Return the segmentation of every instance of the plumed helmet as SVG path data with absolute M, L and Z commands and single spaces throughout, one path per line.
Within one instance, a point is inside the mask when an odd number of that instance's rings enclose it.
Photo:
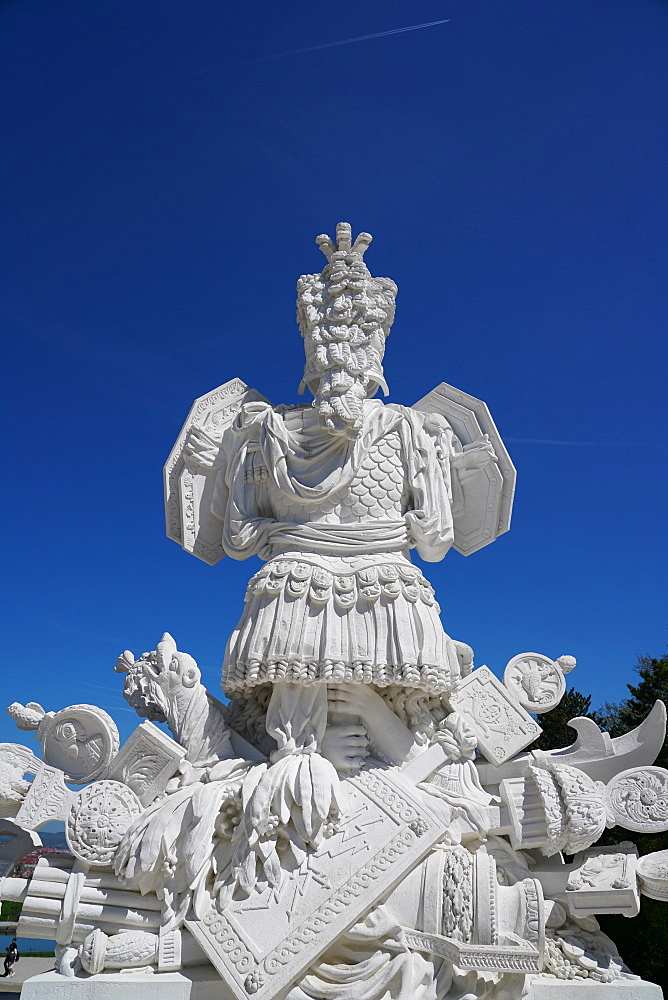
M 364 261 L 364 254 L 373 238 L 362 232 L 353 243 L 351 225 L 340 222 L 336 228 L 336 244 L 325 234 L 315 240 L 327 258 L 327 263 L 321 274 L 303 275 L 297 283 L 297 319 L 304 342 L 306 360 L 300 393 L 307 387 L 314 395 L 324 423 L 334 432 L 356 433 L 359 422 L 359 409 L 364 399 L 372 397 L 380 386 L 386 395 L 388 391 L 382 368 L 384 344 L 394 318 L 397 287 L 389 278 L 373 278 Z

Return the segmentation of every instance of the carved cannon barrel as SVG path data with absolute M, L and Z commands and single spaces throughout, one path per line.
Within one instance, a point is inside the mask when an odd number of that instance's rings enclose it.
M 49 864 L 48 860 L 41 858 L 31 879 L 3 878 L 0 892 L 1 898 L 18 900 L 23 903 L 18 929 L 22 935 L 45 939 L 55 938 L 61 943 L 80 942 L 97 927 L 102 927 L 108 935 L 127 930 L 157 931 L 160 924 L 160 902 L 155 896 L 143 896 L 137 892 L 124 888 L 119 879 L 111 873 L 88 874 L 85 870 L 69 870 Z
M 42 940 L 54 940 L 56 923 L 53 917 L 38 916 L 31 914 L 22 917 L 19 927 L 21 936 Z M 71 944 L 79 944 L 91 933 L 96 929 L 94 924 L 77 922 L 74 928 L 71 939 Z
M 28 890 L 29 880 L 11 877 L 2 877 L 0 880 L 0 898 L 4 901 L 23 902 Z
M 156 930 L 160 923 L 160 914 L 155 911 L 143 910 L 96 903 L 80 902 L 76 920 L 91 921 L 93 926 L 102 925 L 111 925 L 120 929 L 135 928 L 145 930 Z M 23 909 L 19 925 L 21 932 L 23 928 L 24 915 L 52 916 L 57 922 L 61 912 L 61 898 L 47 898 L 32 896 L 29 891 L 24 902 Z
M 48 863 L 48 859 L 41 859 L 33 876 L 33 881 L 36 877 L 41 881 L 48 882 L 67 883 L 71 868 L 64 868 L 59 858 L 58 866 Z M 105 872 L 99 873 L 90 870 L 86 877 L 86 887 L 93 887 L 101 889 L 117 890 L 124 889 L 120 880 L 112 873 Z M 148 897 L 141 897 L 145 906 Z M 133 897 L 137 899 L 138 893 L 132 893 Z
M 136 911 L 140 900 L 142 911 L 160 911 L 161 904 L 157 897 L 142 897 L 137 893 L 122 889 L 115 889 L 89 886 L 87 880 L 80 896 L 80 903 L 85 904 L 97 904 L 117 908 L 126 908 Z M 66 883 L 58 881 L 49 881 L 33 878 L 30 884 L 30 896 L 62 900 L 65 894 Z

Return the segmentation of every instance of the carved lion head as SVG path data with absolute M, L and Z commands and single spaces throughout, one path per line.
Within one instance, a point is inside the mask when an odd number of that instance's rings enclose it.
M 154 651 L 144 653 L 136 661 L 131 651 L 125 651 L 119 658 L 115 667 L 116 672 L 127 674 L 123 691 L 125 699 L 139 716 L 154 722 L 167 722 L 170 708 L 187 690 L 199 683 L 201 675 L 196 662 L 189 654 L 178 651 L 175 640 L 169 633 L 165 633 Z

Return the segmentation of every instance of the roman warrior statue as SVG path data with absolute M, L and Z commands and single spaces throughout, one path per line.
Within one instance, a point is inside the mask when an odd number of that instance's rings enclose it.
M 577 737 L 571 747 L 527 750 L 541 732 L 536 717 L 559 704 L 574 657 L 523 653 L 510 659 L 501 680 L 484 664 L 474 669 L 471 646 L 448 636 L 422 563 L 441 561 L 451 548 L 469 556 L 509 529 L 516 473 L 485 403 L 443 382 L 409 408 L 375 398 L 388 391 L 382 364 L 398 291 L 391 279 L 372 277 L 364 259 L 372 238 L 341 222 L 334 239 L 318 236 L 326 267 L 298 280 L 297 318 L 307 356 L 300 388 L 314 397 L 303 405 L 275 405 L 237 378 L 196 399 L 164 469 L 167 535 L 205 563 L 256 556 L 264 563 L 248 584 L 243 611 L 224 649 L 222 702 L 205 690 L 197 663 L 168 633 L 139 658 L 126 650 L 117 661 L 127 703 L 144 719 L 122 746 L 113 719 L 94 705 L 72 705 L 53 713 L 35 702 L 8 708 L 20 729 L 35 731 L 44 760 L 16 743 L 0 746 L 1 898 L 22 904 L 18 934 L 57 941 L 55 978 L 24 985 L 25 1000 L 62 1000 L 75 977 L 79 1000 L 106 995 L 164 994 L 164 1000 L 483 1000 L 577 1000 L 595 986 L 603 1000 L 625 994 L 633 976 L 594 918 L 596 913 L 638 914 L 639 894 L 668 899 L 666 851 L 640 858 L 633 842 L 597 845 L 607 826 L 652 833 L 668 830 L 668 770 L 653 766 L 665 736 L 665 710 L 660 701 L 636 731 L 612 739 L 589 718 L 572 720 Z M 55 819 L 64 820 L 71 861 L 41 859 L 31 880 L 4 876 L 39 839 L 35 830 Z M 659 1000 L 660 988 L 637 981 L 631 985 L 635 1000 Z
M 441 561 L 454 542 L 454 520 L 463 509 L 465 481 L 498 459 L 486 434 L 463 445 L 444 416 L 376 400 L 378 390 L 388 391 L 381 364 L 394 316 L 397 287 L 390 279 L 372 277 L 363 258 L 372 238 L 363 232 L 353 243 L 348 223 L 337 225 L 336 243 L 322 235 L 317 241 L 328 262 L 320 274 L 302 276 L 298 281 L 297 317 L 307 356 L 299 392 L 310 391 L 314 402 L 299 406 L 273 406 L 263 401 L 243 403 L 222 437 L 214 437 L 202 426 L 191 429 L 185 449 L 190 462 L 216 469 L 208 519 L 215 518 L 223 552 L 238 560 L 258 555 L 266 564 L 248 584 L 244 612 L 226 647 L 222 685 L 239 710 L 261 712 L 269 739 L 275 741 L 269 770 L 254 792 L 255 810 L 267 812 L 269 794 L 279 812 L 289 807 L 301 846 L 316 846 L 337 805 L 337 766 L 356 765 L 368 754 L 397 765 L 419 749 L 415 736 L 397 716 L 395 705 L 409 692 L 439 700 L 472 664 L 444 630 L 432 587 L 411 558 L 413 548 L 427 562 Z M 318 789 L 317 801 L 306 825 L 291 789 L 305 781 Z M 268 872 L 276 856 L 262 861 Z

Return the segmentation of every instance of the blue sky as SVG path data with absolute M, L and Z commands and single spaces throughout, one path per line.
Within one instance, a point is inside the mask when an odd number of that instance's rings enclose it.
M 467 560 L 455 553 L 427 570 L 440 598 L 446 631 L 474 646 L 477 660 L 500 672 L 510 657 L 525 650 L 578 656 L 572 684 L 598 701 L 623 698 L 637 653 L 661 654 L 666 642 L 666 179 L 668 5 L 657 0 L 432 0 L 238 5 L 204 2 L 6 0 L 0 11 L 5 98 L 2 106 L 3 162 L 4 489 L 5 621 L 3 629 L 5 702 L 40 700 L 48 710 L 87 701 L 109 708 L 126 736 L 136 721 L 123 702 L 113 665 L 119 651 L 152 649 L 165 629 L 196 657 L 214 694 L 226 639 L 240 612 L 245 582 L 257 566 L 228 560 L 211 569 L 164 538 L 161 467 L 194 398 L 237 375 L 277 402 L 294 402 L 304 356 L 294 318 L 295 280 L 324 264 L 313 238 L 344 220 L 376 237 L 366 257 L 373 273 L 393 277 L 401 292 L 385 360 L 392 401 L 411 403 L 445 380 L 487 401 L 519 471 L 512 531 Z M 291 55 L 282 53 L 447 18 L 447 24 Z M 5 716 L 0 739 L 21 738 Z

